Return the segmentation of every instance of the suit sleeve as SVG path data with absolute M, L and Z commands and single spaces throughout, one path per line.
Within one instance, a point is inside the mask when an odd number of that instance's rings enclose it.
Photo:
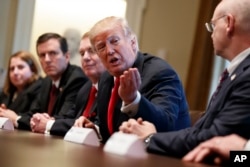
M 55 120 L 55 121 L 50 131 L 50 134 L 54 135 L 63 136 L 65 135 L 70 128 L 74 125 L 75 119 L 59 119 Z
M 37 112 L 42 112 L 38 109 L 40 109 L 40 102 L 39 104 L 40 98 L 40 93 L 42 81 L 43 80 L 39 79 L 34 87 L 35 89 L 30 90 L 29 95 L 28 94 L 29 98 L 28 103 L 31 103 L 29 107 L 29 108 L 24 109 L 27 111 L 25 112 L 20 113 L 21 118 L 17 120 L 18 125 L 18 129 L 31 130 L 30 125 L 30 120 L 33 114 Z
M 31 109 L 27 112 L 20 114 L 21 117 L 17 120 L 18 125 L 18 129 L 29 130 L 31 130 L 30 125 L 30 120 L 33 114 L 39 112 L 41 112 L 39 105 L 40 107 L 40 92 L 39 94 L 36 98 L 32 103 L 31 105 Z
M 169 131 L 176 130 L 177 124 L 181 124 L 185 128 L 190 126 L 190 120 L 188 112 L 188 107 L 183 90 L 182 85 L 176 73 L 170 68 L 163 68 L 161 71 L 155 71 L 152 75 L 154 76 L 149 77 L 148 85 L 144 89 L 148 91 L 141 91 L 142 96 L 139 104 L 139 108 L 136 117 L 141 117 L 145 120 L 152 122 L 156 127 L 157 131 L 161 132 L 162 131 Z M 179 116 L 186 116 L 185 121 L 179 122 L 177 121 Z
M 70 116 L 68 111 L 70 111 L 75 104 L 77 94 L 82 86 L 86 83 L 88 79 L 87 79 L 85 75 L 80 75 L 82 76 L 72 78 L 72 81 L 69 81 L 66 87 L 65 88 L 64 92 L 65 96 L 61 98 L 64 98 L 58 101 L 63 102 L 63 103 L 60 109 L 55 113 L 58 113 L 54 115 L 55 119 L 64 118 L 75 118 L 78 111 L 72 112 L 71 112 L 72 114 Z
M 193 127 L 178 131 L 174 132 L 156 133 L 151 139 L 147 149 L 150 152 L 167 155 L 179 157 L 183 156 L 190 151 L 200 143 L 211 138 L 215 136 L 223 136 L 234 133 L 246 138 L 250 138 L 249 128 L 250 130 L 250 110 L 249 112 L 250 104 L 250 75 L 244 75 L 238 79 L 239 81 L 234 84 L 228 92 L 223 92 L 225 95 L 225 99 L 219 99 L 221 107 L 216 111 L 212 111 L 208 109 L 206 113 Z

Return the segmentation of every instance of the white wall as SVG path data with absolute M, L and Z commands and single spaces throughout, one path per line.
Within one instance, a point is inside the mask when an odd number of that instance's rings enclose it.
M 42 34 L 46 32 L 55 32 L 64 35 L 65 30 L 69 28 L 75 30 L 79 32 L 80 36 L 87 31 L 92 27 L 94 23 L 105 17 L 113 15 L 118 16 L 125 17 L 126 9 L 126 1 L 124 0 L 79 0 L 36 0 L 34 12 L 33 25 L 32 29 L 30 51 L 36 55 L 35 45 L 37 38 Z M 71 54 L 73 58 L 72 63 L 80 65 L 80 56 Z

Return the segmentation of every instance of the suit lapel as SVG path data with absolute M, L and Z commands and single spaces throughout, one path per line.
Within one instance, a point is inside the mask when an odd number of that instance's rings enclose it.
M 99 116 L 100 114 L 100 119 L 102 119 L 101 123 L 102 122 L 103 123 L 102 126 L 103 126 L 102 128 L 106 130 L 107 128 L 107 116 L 109 100 L 111 95 L 111 91 L 113 86 L 113 82 L 114 82 L 113 76 L 112 76 L 107 72 L 105 72 L 102 76 L 100 80 L 100 84 L 98 84 L 98 89 L 97 102 L 98 100 L 97 108 L 97 112 Z
M 210 103 L 208 106 L 204 115 L 197 123 L 198 126 L 202 126 L 208 118 L 207 114 L 208 115 L 211 116 L 215 115 L 223 108 L 225 103 L 224 101 L 228 99 L 225 98 L 229 95 L 225 94 L 225 92 L 229 92 L 228 89 L 230 89 L 234 82 L 237 81 L 237 78 L 240 77 L 245 70 L 249 68 L 250 64 L 250 54 L 246 59 L 241 62 L 235 70 L 224 82 L 218 94 L 212 104 L 209 102 Z M 211 99 L 210 100 L 211 102 Z
M 41 103 L 41 112 L 47 112 L 47 110 L 49 102 L 49 94 L 52 82 L 50 78 L 48 77 L 47 77 L 43 79 L 41 91 L 40 96 L 40 100 L 39 100 Z
M 83 89 L 81 89 L 79 93 L 78 92 L 76 107 L 76 111 L 77 109 L 80 117 L 83 113 L 83 109 L 84 110 L 88 102 L 88 99 L 90 91 L 92 84 L 89 80 L 84 86 Z

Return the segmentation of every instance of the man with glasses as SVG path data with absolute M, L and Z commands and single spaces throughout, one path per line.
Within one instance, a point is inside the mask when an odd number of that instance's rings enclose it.
M 215 53 L 225 59 L 230 61 L 223 79 L 210 102 L 205 114 L 196 123 L 193 127 L 174 132 L 158 133 L 153 125 L 146 121 L 130 119 L 129 121 L 123 123 L 119 130 L 123 132 L 136 134 L 147 142 L 147 151 L 154 153 L 179 157 L 182 157 L 202 142 L 207 140 L 215 136 L 224 136 L 234 133 L 246 138 L 250 137 L 249 129 L 250 127 L 250 114 L 249 110 L 250 106 L 250 25 L 250 0 L 222 0 L 215 10 L 211 23 L 207 24 L 208 30 L 212 32 L 212 37 Z M 194 158 L 184 158 L 184 160 L 190 161 L 194 161 Z M 213 156 L 211 160 L 215 160 Z
M 226 16 L 228 15 L 223 15 L 215 19 L 210 21 L 209 23 L 205 23 L 205 25 L 208 31 L 212 33 L 214 31 L 215 23 L 216 21 L 225 17 Z

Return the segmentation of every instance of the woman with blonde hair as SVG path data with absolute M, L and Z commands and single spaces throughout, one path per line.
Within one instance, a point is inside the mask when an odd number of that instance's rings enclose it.
M 18 115 L 29 111 L 32 103 L 35 100 L 39 93 L 41 85 L 41 80 L 39 67 L 34 57 L 31 53 L 24 51 L 19 51 L 10 56 L 9 60 L 8 65 L 5 81 L 2 91 L 0 94 L 0 117 L 7 117 L 13 121 L 17 121 L 12 119 L 14 115 Z

